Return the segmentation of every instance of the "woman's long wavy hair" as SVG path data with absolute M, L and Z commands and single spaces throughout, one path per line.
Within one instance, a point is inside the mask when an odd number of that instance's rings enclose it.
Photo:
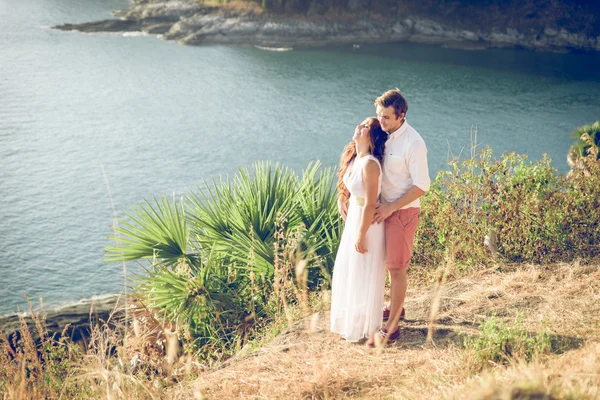
M 375 118 L 371 117 L 366 119 L 365 122 L 368 123 L 369 129 L 370 144 L 369 149 L 370 153 L 383 163 L 383 158 L 386 139 L 387 141 L 388 135 L 381 128 L 379 121 Z M 343 178 L 350 164 L 357 154 L 355 142 L 351 141 L 345 148 L 341 156 L 338 177 L 338 185 L 337 183 L 338 192 L 343 201 L 349 200 L 350 194 L 343 181 Z

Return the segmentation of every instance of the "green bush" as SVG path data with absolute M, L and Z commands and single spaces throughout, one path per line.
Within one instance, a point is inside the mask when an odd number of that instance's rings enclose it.
M 569 178 L 560 174 L 551 165 L 551 159 L 545 155 L 538 161 L 528 162 L 525 156 L 512 153 L 503 155 L 500 159 L 494 159 L 491 148 L 487 148 L 468 160 L 451 160 L 448 169 L 439 173 L 430 191 L 422 198 L 422 220 L 416 238 L 414 262 L 429 267 L 443 264 L 448 247 L 455 251 L 457 265 L 465 269 L 494 263 L 493 253 L 484 244 L 484 237 L 492 235 L 497 238 L 497 255 L 507 262 L 532 262 L 539 263 L 593 256 L 600 253 L 600 215 L 597 211 L 600 207 L 600 168 L 590 160 L 596 155 L 589 155 L 585 160 L 590 162 L 589 168 L 571 173 Z

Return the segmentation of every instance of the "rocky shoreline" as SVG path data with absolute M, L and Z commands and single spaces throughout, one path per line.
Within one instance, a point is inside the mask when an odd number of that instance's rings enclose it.
M 67 335 L 75 342 L 86 339 L 90 333 L 91 326 L 101 321 L 106 322 L 111 321 L 115 322 L 119 319 L 124 304 L 124 298 L 117 295 L 111 295 L 100 299 L 88 299 L 53 310 L 46 312 L 44 328 L 51 334 L 62 334 L 63 332 Z M 0 331 L 8 337 L 10 343 L 15 335 L 20 335 L 21 325 L 21 317 L 17 314 L 0 317 Z M 37 339 L 39 334 L 35 326 L 35 322 L 31 317 L 30 313 L 27 313 L 22 316 L 33 336 Z
M 589 36 L 584 33 L 570 32 L 562 28 L 551 27 L 525 32 L 512 28 L 466 29 L 431 19 L 415 16 L 387 18 L 381 15 L 368 17 L 352 15 L 337 19 L 331 17 L 260 13 L 205 6 L 194 1 L 168 1 L 134 4 L 130 9 L 114 13 L 118 18 L 79 24 L 66 24 L 53 27 L 60 30 L 88 32 L 144 32 L 158 35 L 163 39 L 187 45 L 216 44 L 247 44 L 267 47 L 286 48 L 333 45 L 405 42 L 439 45 L 446 47 L 470 50 L 480 50 L 492 48 L 520 48 L 537 51 L 564 52 L 576 51 L 585 52 L 600 52 L 600 37 Z

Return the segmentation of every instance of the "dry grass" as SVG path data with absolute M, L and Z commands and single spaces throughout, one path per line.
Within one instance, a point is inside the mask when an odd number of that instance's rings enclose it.
M 279 333 L 289 322 L 285 314 L 252 345 L 247 346 L 232 358 L 215 367 L 206 366 L 189 357 L 177 355 L 176 343 L 169 345 L 170 326 L 160 325 L 150 314 L 136 313 L 126 341 L 117 329 L 105 327 L 96 327 L 86 352 L 69 350 L 66 343 L 53 341 L 52 346 L 63 353 L 62 360 L 54 361 L 35 350 L 35 344 L 25 333 L 22 348 L 12 352 L 4 340 L 3 366 L 0 370 L 2 398 L 9 399 L 54 397 L 129 399 L 203 399 L 242 398 L 247 399 L 348 398 L 441 399 L 597 399 L 600 395 L 600 270 L 597 262 L 588 266 L 577 263 L 542 266 L 512 265 L 482 271 L 440 286 L 410 289 L 406 306 L 408 320 L 401 324 L 401 340 L 385 348 L 372 348 L 343 341 L 329 332 L 329 316 L 326 310 L 307 316 Z M 551 328 L 555 351 L 536 355 L 531 363 L 512 358 L 507 364 L 488 364 L 482 368 L 475 352 L 464 345 L 464 337 L 479 337 L 479 324 L 493 315 L 510 325 L 520 316 L 525 329 L 534 334 L 542 329 Z M 327 295 L 309 300 L 311 309 L 327 308 Z M 307 307 L 298 307 L 292 311 L 294 319 L 307 311 Z M 430 320 L 431 306 L 437 303 L 439 312 Z M 63 380 L 60 387 L 47 380 L 58 376 Z M 35 329 L 46 336 L 41 318 Z M 52 365 L 65 367 L 57 373 L 48 368 Z
M 230 2 L 208 1 L 203 2 L 206 6 L 219 8 L 225 12 L 232 13 L 239 16 L 260 16 L 264 14 L 265 10 L 261 6 L 261 4 L 254 1 L 234 0 Z
M 600 399 L 600 344 L 592 341 L 583 347 L 558 356 L 539 360 L 529 364 L 523 363 L 516 363 L 505 369 L 495 369 L 480 376 L 476 376 L 468 380 L 466 384 L 454 391 L 451 398 L 458 399 L 532 399 Z
M 599 340 L 597 323 L 600 317 L 600 270 L 597 265 L 582 265 L 574 263 L 548 266 L 505 266 L 502 273 L 494 272 L 473 275 L 447 285 L 443 294 L 443 301 L 438 319 L 446 323 L 459 324 L 475 324 L 494 314 L 507 319 L 515 319 L 519 312 L 524 318 L 524 324 L 534 330 L 542 320 L 555 329 L 557 334 L 573 337 L 594 337 Z M 427 293 L 417 296 L 414 300 L 420 311 L 427 308 Z
M 448 375 L 460 365 L 459 350 L 451 346 L 439 349 L 423 349 L 425 334 L 416 335 L 411 342 L 381 350 L 344 342 L 328 332 L 327 314 L 320 315 L 316 332 L 311 333 L 297 329 L 281 336 L 267 347 L 232 363 L 226 367 L 205 374 L 189 388 L 189 392 L 200 391 L 208 398 L 318 398 L 363 397 L 372 398 L 383 397 L 393 393 L 409 393 L 416 383 L 425 384 L 429 374 L 419 374 L 423 369 L 431 371 L 442 369 Z M 444 391 L 436 390 L 439 395 Z
M 348 343 L 328 333 L 328 313 L 322 313 L 307 319 L 252 354 L 240 355 L 223 367 L 204 373 L 198 380 L 170 393 L 172 397 L 241 398 L 253 399 L 292 398 L 457 398 L 515 399 L 520 398 L 597 398 L 600 385 L 600 269 L 596 266 L 574 263 L 541 267 L 523 266 L 504 267 L 504 272 L 489 270 L 445 285 L 441 291 L 439 312 L 432 336 L 432 345 L 427 344 L 429 312 L 437 288 L 413 290 L 409 293 L 407 305 L 408 320 L 401 327 L 401 340 L 385 349 L 371 349 L 363 345 Z M 541 321 L 554 330 L 553 340 L 561 343 L 560 354 L 541 355 L 529 364 L 515 359 L 510 365 L 490 365 L 481 375 L 471 352 L 463 347 L 463 336 L 477 334 L 478 323 L 493 314 L 508 322 L 514 321 L 519 313 L 523 318 L 523 325 L 533 333 L 541 329 Z

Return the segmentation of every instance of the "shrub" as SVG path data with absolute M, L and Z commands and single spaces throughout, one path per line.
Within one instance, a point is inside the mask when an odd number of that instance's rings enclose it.
M 600 121 L 597 121 L 590 125 L 586 125 L 579 127 L 573 131 L 571 137 L 577 141 L 572 145 L 567 157 L 568 164 L 572 168 L 576 168 L 581 167 L 581 159 L 586 157 L 592 151 L 596 153 L 596 159 L 600 159 L 598 152 L 600 149 Z
M 13 334 L 11 339 L 6 335 L 0 332 L 0 393 L 4 393 L 5 398 L 58 398 L 62 396 L 77 397 L 87 393 L 86 388 L 79 388 L 68 382 L 75 372 L 75 368 L 82 358 L 84 353 L 80 347 L 70 342 L 65 332 L 58 338 L 54 335 L 50 335 L 46 329 L 43 310 L 39 313 L 34 311 L 30 302 L 30 315 L 35 329 L 30 328 L 24 316 L 20 316 L 20 328 L 18 334 Z
M 470 268 L 494 263 L 494 253 L 484 243 L 485 236 L 497 238 L 497 254 L 508 262 L 532 262 L 539 263 L 593 256 L 599 253 L 600 236 L 599 231 L 600 215 L 596 211 L 600 206 L 600 167 L 591 160 L 597 155 L 591 154 L 582 161 L 589 164 L 589 168 L 572 174 L 569 179 L 559 173 L 551 165 L 551 159 L 545 155 L 538 162 L 527 161 L 524 155 L 505 154 L 499 159 L 494 159 L 491 148 L 487 148 L 468 160 L 451 160 L 448 169 L 439 173 L 430 191 L 422 199 L 422 220 L 416 238 L 414 262 L 425 266 L 442 265 L 447 249 L 451 247 L 456 250 L 456 261 L 459 268 Z

